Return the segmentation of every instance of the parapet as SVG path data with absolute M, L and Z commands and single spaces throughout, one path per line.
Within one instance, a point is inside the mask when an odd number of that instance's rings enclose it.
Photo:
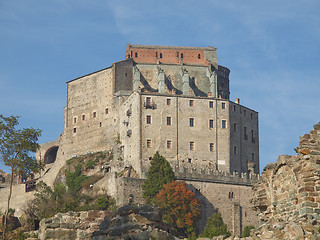
M 229 184 L 240 185 L 251 185 L 260 179 L 260 175 L 256 174 L 246 173 L 241 173 L 233 172 L 235 173 L 230 173 L 226 171 L 224 172 L 217 170 L 213 167 L 203 166 L 197 164 L 191 163 L 181 165 L 175 165 L 173 169 L 175 173 L 175 175 L 178 180 L 193 181 L 198 181 L 213 182 Z

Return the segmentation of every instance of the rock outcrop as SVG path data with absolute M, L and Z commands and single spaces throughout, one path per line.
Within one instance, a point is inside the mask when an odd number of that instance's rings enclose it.
M 310 133 L 305 135 L 300 138 L 299 146 L 295 149 L 298 155 L 294 156 L 280 156 L 276 163 L 268 164 L 262 173 L 261 179 L 254 187 L 254 197 L 253 202 L 255 207 L 260 213 L 261 225 L 254 231 L 253 235 L 254 239 L 320 239 L 320 235 L 318 229 L 320 222 L 320 126 L 319 122 Z
M 146 239 L 161 240 L 172 240 L 177 239 L 172 234 L 169 226 L 161 222 L 161 214 L 159 210 L 149 205 L 144 205 L 139 207 L 131 205 L 127 205 L 118 209 L 116 212 L 95 210 L 83 212 L 69 212 L 64 214 L 60 213 L 49 219 L 44 219 L 40 222 L 39 237 L 41 240 L 50 239 L 90 239 L 94 240 L 115 239 L 131 239 L 142 240 Z

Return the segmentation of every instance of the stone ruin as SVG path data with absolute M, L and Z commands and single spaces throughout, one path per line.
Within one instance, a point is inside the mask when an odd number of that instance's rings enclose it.
M 284 155 L 279 157 L 276 163 L 268 164 L 263 171 L 261 176 L 261 180 L 253 186 L 254 192 L 253 203 L 255 208 L 258 210 L 261 223 L 254 231 L 252 231 L 254 239 L 320 239 L 318 228 L 320 224 L 320 127 L 320 121 L 309 134 L 306 134 L 300 138 L 299 145 L 296 149 L 297 155 L 293 156 Z

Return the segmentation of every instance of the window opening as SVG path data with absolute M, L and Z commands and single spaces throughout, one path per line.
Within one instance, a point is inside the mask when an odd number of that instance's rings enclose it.
M 151 115 L 147 115 L 146 118 L 146 122 L 147 124 L 151 124 Z
M 147 148 L 151 148 L 151 139 L 147 139 Z
M 209 108 L 213 108 L 213 101 L 209 101 Z
M 172 144 L 171 140 L 167 140 L 167 148 L 172 148 Z
M 76 123 L 77 122 L 77 118 L 75 117 L 74 119 L 74 123 Z
M 210 143 L 209 146 L 209 151 L 212 152 L 214 151 L 214 143 Z
M 171 117 L 167 117 L 167 125 L 172 125 Z
M 93 112 L 93 118 L 96 118 L 96 112 Z
M 73 128 L 73 132 L 76 133 L 76 128 Z
M 222 103 L 221 107 L 222 105 L 222 109 L 225 109 L 225 103 Z
M 214 124 L 213 120 L 211 119 L 209 119 L 209 128 L 213 128 Z
M 198 59 L 202 58 L 201 57 L 200 53 L 199 55 L 198 53 Z
M 189 100 L 189 106 L 193 107 L 194 105 L 194 100 Z
M 171 105 L 171 99 L 169 97 L 167 100 L 167 105 Z
M 160 58 L 162 58 L 162 53 L 160 53 Z
M 85 115 L 82 115 L 82 120 L 85 120 Z
M 138 53 L 136 51 L 135 53 L 135 57 L 138 57 Z
M 192 141 L 190 141 L 190 150 L 193 151 L 195 147 L 195 143 Z
M 222 120 L 222 128 L 226 128 L 226 120 Z
M 189 125 L 190 127 L 194 127 L 194 118 L 189 118 Z
M 108 114 L 108 108 L 105 109 L 105 114 Z

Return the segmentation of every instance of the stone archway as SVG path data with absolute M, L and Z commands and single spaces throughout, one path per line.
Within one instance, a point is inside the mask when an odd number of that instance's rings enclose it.
M 46 164 L 50 164 L 56 161 L 56 158 L 59 147 L 58 146 L 54 146 L 50 148 L 46 151 L 44 158 L 44 163 Z

